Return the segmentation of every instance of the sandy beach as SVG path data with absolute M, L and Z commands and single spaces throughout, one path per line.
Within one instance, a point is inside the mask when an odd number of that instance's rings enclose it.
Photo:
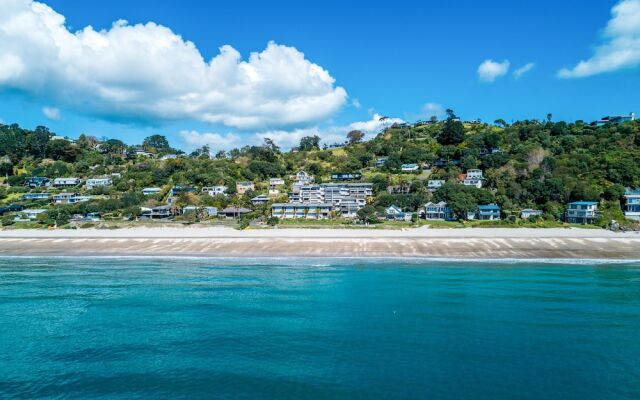
M 515 229 L 501 228 L 435 229 L 421 228 L 401 230 L 347 229 L 261 229 L 241 231 L 222 227 L 149 228 L 137 227 L 128 229 L 106 230 L 95 229 L 77 230 L 0 230 L 0 255 L 9 256 L 128 256 L 251 257 L 395 257 L 483 259 L 518 258 L 599 259 L 640 260 L 640 232 L 617 233 L 604 230 L 578 229 Z

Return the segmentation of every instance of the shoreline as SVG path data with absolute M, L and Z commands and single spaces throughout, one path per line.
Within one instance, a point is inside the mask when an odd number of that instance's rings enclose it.
M 547 259 L 640 260 L 640 234 L 634 232 L 620 233 L 603 230 L 573 229 L 483 228 L 449 229 L 431 229 L 419 228 L 394 231 L 313 229 L 272 229 L 240 231 L 228 228 L 136 228 L 112 230 L 89 229 L 85 230 L 0 230 L 0 256 L 65 257 L 134 257 L 267 258 L 392 258 L 494 260 L 507 259 Z

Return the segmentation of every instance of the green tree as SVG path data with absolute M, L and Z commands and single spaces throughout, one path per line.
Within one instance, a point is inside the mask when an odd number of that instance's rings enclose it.
M 465 137 L 464 128 L 463 124 L 462 124 L 451 109 L 446 110 L 447 114 L 447 118 L 441 131 L 437 138 L 439 143 L 443 145 L 457 145 L 463 142 Z
M 299 146 L 299 150 L 302 151 L 316 150 L 320 148 L 319 146 L 320 138 L 319 136 L 315 135 L 311 136 L 308 136 L 301 138 Z
M 358 130 L 351 130 L 351 131 L 347 133 L 347 138 L 350 144 L 358 143 L 362 141 L 365 135 L 364 131 Z
M 158 134 L 155 134 L 145 138 L 142 145 L 145 151 L 154 153 L 157 152 L 161 152 L 170 149 L 169 143 L 166 137 Z

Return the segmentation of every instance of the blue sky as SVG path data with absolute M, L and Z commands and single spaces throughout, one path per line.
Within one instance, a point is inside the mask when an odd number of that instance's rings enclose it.
M 55 36 L 55 32 L 36 24 L 0 37 L 0 57 L 9 54 L 27 64 L 48 60 L 43 68 L 22 68 L 0 67 L 0 119 L 29 127 L 44 124 L 59 134 L 75 137 L 80 133 L 119 138 L 133 144 L 152 133 L 166 134 L 175 146 L 187 149 L 207 143 L 220 148 L 259 142 L 265 136 L 275 137 L 286 148 L 303 135 L 317 133 L 328 142 L 339 140 L 350 128 L 359 127 L 371 133 L 380 128 L 375 113 L 413 122 L 450 107 L 465 119 L 481 118 L 486 121 L 543 118 L 551 112 L 555 119 L 592 120 L 604 115 L 639 111 L 640 1 L 514 1 L 386 2 L 379 1 L 357 2 L 326 1 L 313 7 L 298 1 L 263 2 L 139 1 L 80 2 L 68 0 L 48 0 L 47 16 L 58 14 L 67 18 L 62 28 L 73 34 L 89 25 L 97 32 L 111 30 L 115 20 L 127 20 L 128 27 L 153 22 L 169 29 L 158 32 L 122 31 L 123 42 L 114 38 L 101 54 L 52 57 L 51 48 L 62 48 L 30 33 Z M 193 43 L 206 63 L 220 54 L 220 46 L 230 45 L 246 62 L 252 52 L 264 52 L 271 40 L 275 46 L 263 58 L 266 62 L 255 70 L 267 83 L 232 85 L 246 66 L 232 65 L 233 72 L 217 73 L 201 83 L 192 57 L 181 63 L 182 47 L 174 58 L 170 49 L 160 59 L 132 47 L 111 56 L 108 49 L 128 45 L 127 35 L 145 34 L 145 40 L 163 41 L 175 34 Z M 34 11 L 39 18 L 44 14 L 29 0 L 5 0 L 14 3 L 14 10 L 0 11 L 0 21 Z M 156 91 L 145 78 L 170 83 Z M 101 85 L 98 90 L 85 81 L 94 75 Z M 532 66 L 517 79 L 513 72 L 528 64 Z M 65 48 L 76 49 L 72 38 L 63 41 Z M 479 66 L 485 62 L 484 75 L 479 74 Z M 316 66 L 327 74 L 318 77 Z M 183 100 L 196 92 L 196 100 Z M 128 84 L 136 94 L 129 98 Z

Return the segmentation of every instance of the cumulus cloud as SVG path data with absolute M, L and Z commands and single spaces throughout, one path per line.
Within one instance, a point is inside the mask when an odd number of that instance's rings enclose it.
M 334 85 L 335 81 L 328 71 L 306 59 L 304 54 L 295 48 L 270 42 L 263 51 L 253 53 L 245 60 L 238 51 L 228 45 L 220 47 L 220 52 L 207 62 L 194 43 L 185 40 L 166 27 L 153 23 L 130 25 L 125 21 L 117 21 L 108 29 L 98 31 L 89 26 L 73 33 L 67 29 L 64 17 L 45 4 L 30 0 L 2 0 L 0 19 L 0 87 L 20 90 L 59 104 L 65 104 L 88 114 L 111 118 L 158 121 L 189 119 L 222 124 L 239 129 L 260 129 L 312 123 L 327 118 L 344 105 L 348 97 L 345 89 Z
M 201 133 L 193 130 L 189 131 L 185 130 L 180 132 L 180 135 L 188 147 L 192 149 L 208 145 L 214 150 L 229 150 L 233 148 L 237 148 L 242 146 L 242 139 L 240 135 L 233 133 L 228 133 L 224 135 L 216 133 Z
M 514 78 L 517 79 L 521 78 L 524 75 L 529 72 L 534 68 L 535 64 L 536 63 L 530 62 L 519 68 L 514 71 L 513 74 Z
M 300 139 L 306 136 L 320 136 L 322 144 L 345 143 L 347 133 L 352 130 L 363 130 L 369 139 L 384 129 L 396 123 L 403 123 L 403 119 L 384 117 L 378 114 L 374 114 L 371 120 L 354 122 L 343 126 L 337 125 L 322 127 L 315 126 L 290 130 L 267 130 L 251 134 L 242 135 L 235 133 L 222 134 L 209 132 L 202 133 L 193 130 L 180 132 L 180 136 L 188 149 L 194 149 L 208 144 L 212 150 L 228 150 L 242 147 L 246 145 L 258 145 L 263 143 L 265 138 L 269 138 L 282 148 L 286 150 L 299 145 Z
M 507 74 L 510 66 L 509 60 L 505 60 L 502 62 L 496 62 L 491 59 L 487 59 L 478 66 L 477 72 L 480 80 L 484 82 L 492 83 L 499 77 L 503 76 Z
M 367 121 L 354 122 L 349 125 L 349 130 L 360 130 L 366 133 L 371 134 L 376 134 L 388 127 L 396 123 L 404 123 L 405 121 L 399 118 L 393 118 L 380 115 L 381 114 L 374 113 L 371 120 Z
M 59 120 L 60 118 L 60 111 L 58 108 L 46 106 L 42 108 L 42 111 L 46 118 L 50 120 Z
M 438 117 L 444 115 L 445 111 L 445 109 L 442 105 L 437 103 L 429 102 L 424 105 L 422 109 L 422 114 L 428 118 L 432 116 L 434 116 Z
M 603 43 L 596 47 L 593 54 L 589 59 L 581 61 L 572 68 L 565 68 L 558 71 L 558 76 L 564 78 L 581 78 L 640 65 L 640 0 L 623 0 L 615 5 L 611 11 L 612 16 L 603 32 Z

